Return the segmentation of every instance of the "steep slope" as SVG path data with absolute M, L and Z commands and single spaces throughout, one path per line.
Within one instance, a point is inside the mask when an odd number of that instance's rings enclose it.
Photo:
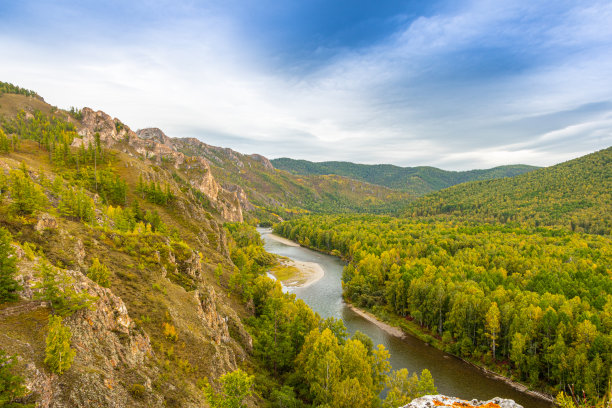
M 307 212 L 385 212 L 397 210 L 413 197 L 408 194 L 396 191 L 380 186 L 334 175 L 324 176 L 297 176 L 285 171 L 275 169 L 267 158 L 259 155 L 245 155 L 226 148 L 212 146 L 192 138 L 170 138 L 158 129 L 144 129 L 137 132 L 139 137 L 157 141 L 189 157 L 204 158 L 209 165 L 213 176 L 228 191 L 236 192 L 243 209 L 262 219 L 278 220 L 277 214 L 284 218 Z
M 511 177 L 537 169 L 537 167 L 525 165 L 516 165 L 502 166 L 484 170 L 456 171 L 447 171 L 432 167 L 423 166 L 417 167 L 402 167 L 386 164 L 372 165 L 358 164 L 350 162 L 329 161 L 325 162 L 312 162 L 304 160 L 296 160 L 288 158 L 271 159 L 272 165 L 279 169 L 285 170 L 294 174 L 307 175 L 326 175 L 333 174 L 367 182 L 406 192 L 419 196 L 458 184 L 470 181 Z
M 29 95 L 6 94 L 0 95 L 0 227 L 12 236 L 17 281 L 22 285 L 16 302 L 0 302 L 0 349 L 18 357 L 17 367 L 31 392 L 27 400 L 42 407 L 137 406 L 146 407 L 199 407 L 207 405 L 198 381 L 207 377 L 213 379 L 240 366 L 250 367 L 252 341 L 241 320 L 250 314 L 242 299 L 228 295 L 228 283 L 235 267 L 229 255 L 233 244 L 222 225 L 225 221 L 242 221 L 241 210 L 236 193 L 225 190 L 213 179 L 205 159 L 191 158 L 146 139 L 142 139 L 115 118 L 87 109 L 69 115 Z M 62 324 L 72 332 L 71 344 L 76 353 L 72 366 L 61 375 L 50 371 L 45 361 L 45 340 L 50 314 L 63 316 Z M 98 259 L 109 271 L 107 279 L 101 280 L 90 273 Z
M 428 195 L 409 205 L 406 212 L 406 216 L 425 216 L 448 217 L 487 222 L 518 222 L 536 226 L 543 225 L 561 226 L 569 229 L 599 234 L 610 234 L 612 227 L 612 147 L 560 164 L 511 178 L 474 182 L 456 186 Z

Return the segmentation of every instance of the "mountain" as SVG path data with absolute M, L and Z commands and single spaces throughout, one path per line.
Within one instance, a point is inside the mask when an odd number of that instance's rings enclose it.
M 542 225 L 559 226 L 573 230 L 599 234 L 609 234 L 612 230 L 612 146 L 591 154 L 550 167 L 536 170 L 516 177 L 467 183 L 455 186 L 423 197 L 407 206 L 406 216 L 414 217 L 429 216 L 487 222 L 517 222 L 538 226 Z
M 175 150 L 188 156 L 204 158 L 210 166 L 212 174 L 227 190 L 237 192 L 244 209 L 262 219 L 278 220 L 277 214 L 284 218 L 307 212 L 330 212 L 334 213 L 392 211 L 402 207 L 413 197 L 407 193 L 394 191 L 386 187 L 335 175 L 312 175 L 304 176 L 292 174 L 286 171 L 275 169 L 268 159 L 258 154 L 247 155 L 239 153 L 231 149 L 212 146 L 193 138 L 169 138 L 158 130 L 145 129 L 138 132 L 141 137 L 155 133 Z
M 253 340 L 242 320 L 252 314 L 244 301 L 228 288 L 235 267 L 231 257 L 235 242 L 222 224 L 244 219 L 236 192 L 226 190 L 212 177 L 206 159 L 186 156 L 153 139 L 141 138 L 116 118 L 88 109 L 66 113 L 31 95 L 3 93 L 0 97 L 0 308 L 2 376 L 7 376 L 5 355 L 16 356 L 12 364 L 30 393 L 18 401 L 44 407 L 201 407 L 207 404 L 199 382 L 206 378 L 215 379 L 242 366 L 253 364 Z M 52 327 L 69 334 L 68 340 L 49 340 Z
M 271 159 L 272 164 L 276 168 L 288 171 L 294 174 L 307 175 L 338 175 L 406 192 L 416 196 L 420 196 L 458 184 L 476 180 L 482 180 L 511 177 L 535 170 L 537 167 L 525 165 L 517 165 L 501 166 L 484 170 L 456 171 L 447 171 L 432 167 L 423 166 L 417 167 L 401 167 L 387 164 L 369 165 L 335 161 L 319 162 L 312 162 L 304 160 L 296 160 L 288 158 Z
M 364 385 L 341 393 L 356 393 L 370 405 L 381 392 L 377 362 L 370 341 L 330 331 L 340 329 L 338 322 L 323 319 L 265 275 L 268 270 L 281 266 L 276 257 L 266 252 L 253 225 L 261 217 L 293 216 L 313 211 L 342 212 L 404 204 L 408 194 L 338 176 L 299 177 L 273 168 L 266 158 L 207 145 L 195 139 L 174 139 L 155 128 L 133 131 L 129 126 L 103 112 L 87 108 L 65 111 L 45 103 L 43 99 L 18 87 L 4 86 L 0 95 L 0 331 L 0 360 L 1 400 L 47 407 L 186 407 L 219 406 L 235 390 L 249 407 L 278 405 L 293 406 L 311 405 L 317 396 L 308 367 L 318 363 L 313 348 L 320 342 L 332 341 L 339 359 L 346 355 L 359 366 Z M 342 369 L 337 384 L 345 384 L 350 371 Z

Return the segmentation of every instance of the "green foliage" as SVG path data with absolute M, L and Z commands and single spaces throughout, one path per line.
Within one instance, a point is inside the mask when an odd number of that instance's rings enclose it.
M 383 408 L 393 408 L 402 406 L 409 403 L 414 399 L 426 395 L 433 395 L 437 394 L 437 390 L 430 372 L 425 368 L 421 373 L 420 379 L 415 372 L 411 377 L 405 368 L 399 370 L 393 371 L 387 379 L 386 385 L 388 389 L 388 393 L 383 403 Z
M 63 190 L 60 196 L 60 201 L 58 207 L 59 213 L 66 217 L 76 218 L 88 223 L 95 224 L 96 217 L 95 216 L 95 205 L 93 199 L 81 188 L 79 189 L 70 187 Z
M 252 389 L 254 377 L 249 375 L 240 369 L 231 372 L 227 373 L 220 377 L 219 381 L 221 388 L 221 392 L 215 392 L 209 382 L 206 382 L 203 387 L 204 394 L 211 408 L 241 408 L 246 407 L 244 400 L 252 394 Z
M 67 271 L 53 266 L 43 261 L 40 266 L 39 271 L 42 280 L 33 287 L 38 290 L 34 297 L 50 303 L 53 313 L 62 316 L 68 316 L 79 310 L 86 308 L 92 308 L 93 303 L 98 299 L 85 292 L 77 293 L 73 287 L 74 279 L 68 275 Z
M 137 399 L 144 399 L 146 392 L 144 385 L 137 383 L 135 383 L 130 386 L 129 391 L 132 396 Z
M 175 197 L 170 188 L 169 184 L 167 182 L 164 188 L 158 183 L 152 180 L 148 183 L 143 182 L 142 173 L 139 178 L 139 182 L 136 190 L 143 198 L 152 203 L 160 205 L 168 205 L 173 201 Z
M 319 216 L 292 220 L 278 225 L 274 231 L 284 236 L 324 251 L 338 250 L 349 262 L 343 273 L 344 296 L 358 306 L 383 308 L 415 323 L 445 343 L 445 347 L 453 353 L 487 363 L 506 361 L 516 377 L 535 385 L 547 385 L 553 390 L 560 390 L 571 384 L 595 398 L 605 391 L 612 363 L 612 283 L 609 272 L 612 268 L 612 243 L 609 237 L 582 234 L 561 230 L 453 223 L 426 223 L 388 217 L 364 216 Z
M 0 95 L 5 94 L 18 94 L 22 95 L 29 96 L 39 97 L 37 93 L 33 91 L 19 87 L 10 83 L 2 82 L 0 80 Z
M 70 368 L 74 359 L 76 353 L 71 347 L 71 342 L 72 334 L 69 327 L 63 325 L 61 316 L 50 316 L 49 323 L 48 334 L 46 338 L 45 358 L 44 361 L 48 368 L 54 373 L 61 374 Z
M 13 170 L 9 173 L 8 182 L 8 190 L 12 200 L 10 207 L 15 213 L 23 215 L 31 215 L 42 209 L 48 202 L 47 198 L 40 186 L 32 181 L 25 167 L 19 170 Z
M 389 355 L 383 346 L 379 345 L 378 351 L 371 355 L 362 341 L 350 339 L 343 344 L 339 343 L 337 338 L 330 329 L 326 328 L 321 332 L 317 327 L 306 336 L 302 349 L 296 360 L 299 375 L 304 379 L 309 386 L 309 397 L 316 405 L 326 405 L 336 407 L 370 407 L 377 401 L 377 397 L 384 385 L 384 379 L 390 368 L 388 361 Z
M 409 205 L 405 215 L 412 217 L 427 216 L 499 223 L 514 222 L 538 227 L 542 225 L 559 226 L 569 230 L 600 234 L 610 234 L 612 228 L 612 147 L 580 158 L 511 178 L 462 184 L 425 197 Z
M 33 404 L 29 404 L 18 402 L 16 401 L 27 395 L 28 391 L 24 384 L 24 380 L 21 376 L 13 374 L 14 368 L 16 364 L 16 357 L 7 355 L 4 350 L 0 350 L 0 407 L 5 408 L 20 408 L 33 407 Z
M 83 116 L 81 109 L 75 108 L 77 107 L 72 106 L 69 111 L 69 113 L 74 119 L 78 120 L 82 120 Z
M 111 274 L 108 268 L 104 264 L 100 263 L 99 258 L 94 258 L 92 264 L 87 272 L 87 276 L 92 280 L 97 283 L 101 286 L 106 288 L 110 287 L 110 278 Z
M 5 228 L 0 228 L 0 303 L 17 300 L 18 298 L 17 292 L 21 289 L 20 285 L 15 279 L 15 275 L 17 271 L 16 264 L 16 256 L 13 247 L 11 246 L 12 236 Z
M 414 195 L 419 196 L 458 184 L 476 180 L 485 180 L 513 176 L 534 170 L 537 167 L 522 165 L 502 166 L 486 170 L 454 171 L 447 171 L 431 167 L 402 167 L 386 164 L 370 165 L 332 161 L 316 163 L 304 160 L 297 160 L 286 158 L 270 160 L 275 168 L 288 171 L 294 174 L 305 175 L 338 175 L 394 189 L 408 192 Z

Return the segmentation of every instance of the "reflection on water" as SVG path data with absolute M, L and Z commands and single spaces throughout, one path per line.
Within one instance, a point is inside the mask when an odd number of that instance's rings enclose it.
M 288 246 L 269 237 L 270 229 L 258 229 L 264 240 L 265 249 L 269 252 L 288 257 L 298 261 L 315 262 L 321 265 L 325 272 L 324 278 L 305 288 L 291 288 L 287 289 L 303 300 L 324 318 L 329 317 L 342 318 L 350 334 L 358 330 L 368 335 L 377 344 L 383 344 L 391 353 L 391 363 L 394 369 L 407 368 L 409 372 L 420 372 L 425 368 L 430 370 L 440 393 L 470 400 L 474 398 L 485 400 L 495 397 L 510 398 L 521 404 L 526 408 L 550 408 L 552 404 L 522 393 L 502 382 L 489 378 L 476 368 L 462 361 L 432 347 L 412 336 L 407 336 L 403 339 L 390 335 L 371 322 L 355 313 L 345 305 L 342 299 L 341 277 L 344 264 L 339 258 L 323 254 L 301 247 Z

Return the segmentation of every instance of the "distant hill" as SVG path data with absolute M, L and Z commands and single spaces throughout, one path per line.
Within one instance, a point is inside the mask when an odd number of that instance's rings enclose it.
M 387 187 L 337 175 L 298 175 L 282 170 L 274 168 L 268 159 L 258 154 L 245 155 L 228 148 L 215 147 L 192 138 L 168 138 L 174 149 L 188 156 L 205 158 L 210 165 L 213 177 L 228 189 L 237 191 L 245 210 L 252 212 L 260 219 L 266 219 L 272 214 L 285 218 L 309 212 L 338 213 L 363 212 L 395 212 L 404 207 L 405 203 L 415 198 L 413 195 L 400 191 L 396 191 Z M 278 219 L 273 215 L 272 220 Z
M 383 186 L 397 190 L 408 192 L 416 196 L 420 196 L 458 184 L 478 180 L 484 180 L 515 176 L 537 169 L 537 167 L 525 165 L 516 165 L 502 166 L 484 170 L 456 171 L 447 171 L 432 167 L 425 166 L 415 167 L 401 167 L 387 164 L 371 165 L 335 161 L 319 162 L 312 162 L 304 160 L 296 160 L 288 158 L 270 160 L 274 167 L 296 174 L 305 175 L 325 175 L 334 174 Z
M 488 222 L 520 222 L 537 226 L 542 225 L 562 226 L 569 229 L 599 234 L 610 234 L 612 227 L 612 147 L 550 167 L 541 169 L 511 178 L 473 182 L 459 185 L 428 195 L 408 205 L 407 216 L 426 216 L 449 217 Z

